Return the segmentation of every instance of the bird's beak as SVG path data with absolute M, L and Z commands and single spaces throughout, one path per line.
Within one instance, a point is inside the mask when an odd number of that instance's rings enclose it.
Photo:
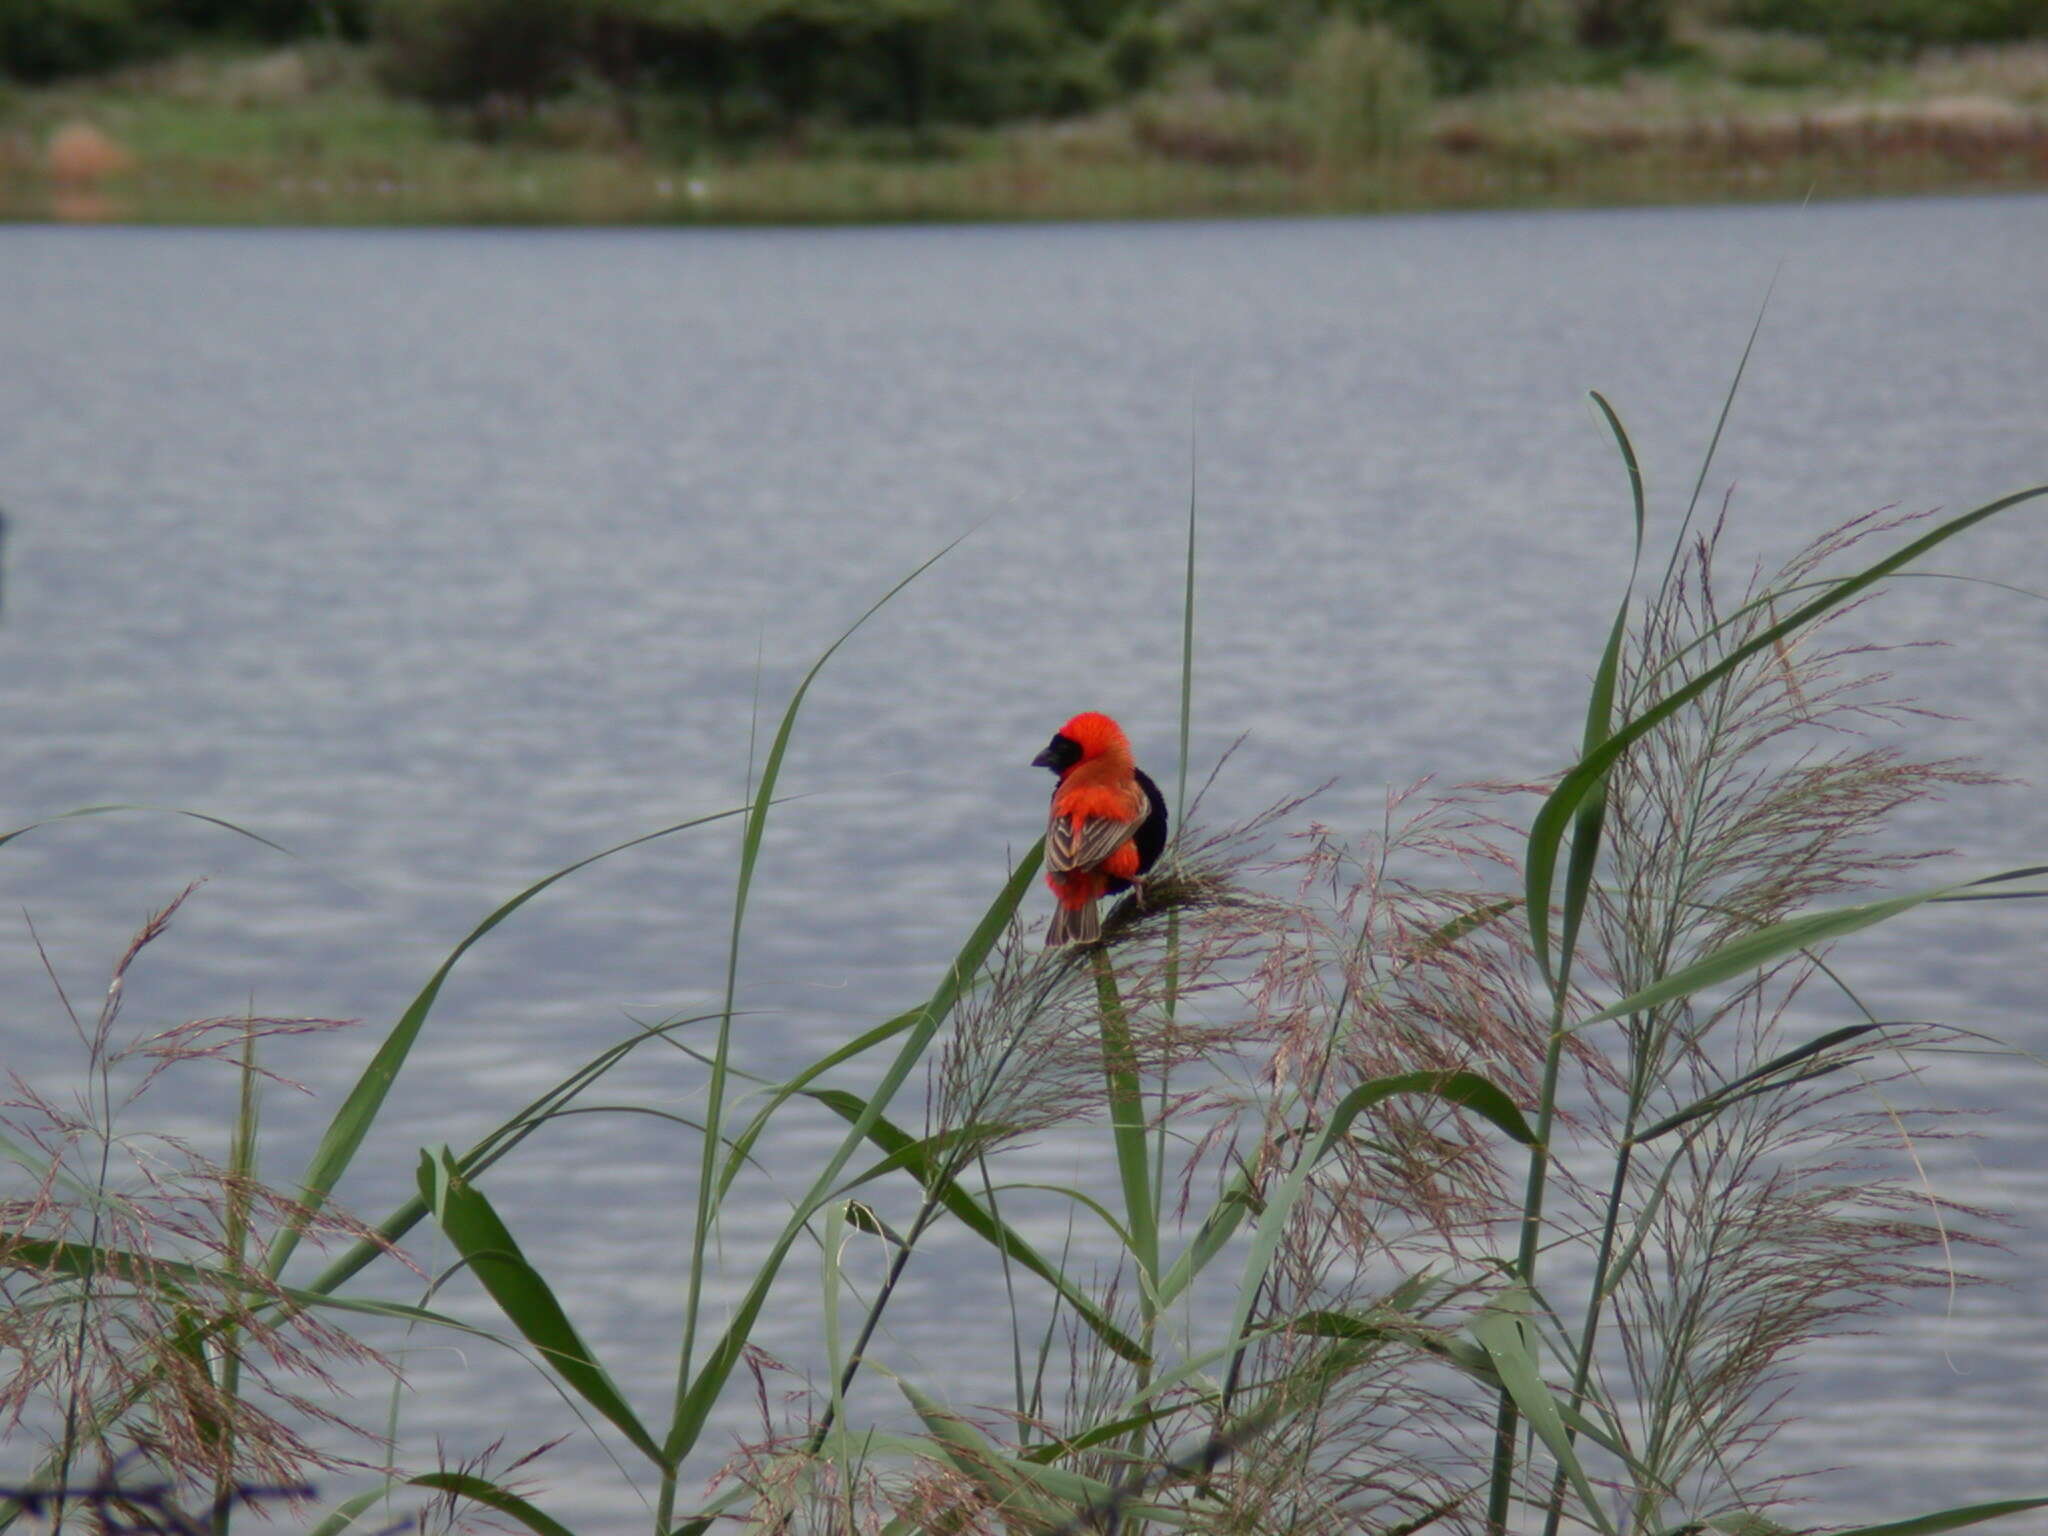
M 1050 768 L 1054 766 L 1052 759 L 1052 749 L 1050 746 L 1031 760 L 1031 766 Z

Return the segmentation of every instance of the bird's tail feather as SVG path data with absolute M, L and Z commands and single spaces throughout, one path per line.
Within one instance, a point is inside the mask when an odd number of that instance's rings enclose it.
M 1100 923 L 1097 901 L 1091 900 L 1074 907 L 1063 905 L 1057 907 L 1047 931 L 1046 944 L 1048 948 L 1096 942 L 1100 937 Z

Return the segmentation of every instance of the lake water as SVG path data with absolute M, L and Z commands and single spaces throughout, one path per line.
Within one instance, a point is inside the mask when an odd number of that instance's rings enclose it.
M 1155 770 L 1172 763 L 1183 539 L 1191 466 L 1201 517 L 1195 765 L 1247 734 L 1211 801 L 1228 818 L 1333 778 L 1315 814 L 1336 828 L 1371 831 L 1389 785 L 1547 775 L 1572 755 L 1582 694 L 1628 561 L 1626 482 L 1585 396 L 1601 389 L 1632 428 L 1668 538 L 1765 291 L 1776 288 L 1706 496 L 1733 495 L 1732 550 L 1778 557 L 1837 520 L 1880 506 L 1961 509 L 2048 478 L 2048 198 L 1227 224 L 735 232 L 279 232 L 0 228 L 0 504 L 6 507 L 0 815 L 9 827 L 83 804 L 146 802 L 221 815 L 290 847 L 288 858 L 188 819 L 124 814 L 45 829 L 0 848 L 5 1067 L 51 1087 L 79 1057 L 26 922 L 75 998 L 92 999 L 134 925 L 199 875 L 209 880 L 129 983 L 134 1023 L 255 1010 L 364 1019 L 359 1032 L 278 1048 L 277 1064 L 321 1096 L 317 1114 L 271 1105 L 265 1171 L 288 1180 L 384 1029 L 469 927 L 525 883 L 603 846 L 742 799 L 756 699 L 770 721 L 807 665 L 871 600 L 946 543 L 966 539 L 833 658 L 799 724 L 755 890 L 740 988 L 744 1064 L 773 1075 L 922 997 L 1042 817 L 1045 776 L 1024 764 L 1075 708 L 1116 713 Z M 1814 1522 L 2048 1490 L 2048 1187 L 2041 1068 L 1980 1059 L 1938 1066 L 1927 1099 L 2003 1111 L 1929 1157 L 1938 1187 L 2016 1216 L 1991 1286 L 1928 1299 L 1813 1356 L 1778 1462 L 1853 1468 L 1809 1483 Z M 640 1019 L 703 1009 L 719 996 L 735 837 L 726 822 L 600 864 L 522 912 L 459 968 L 343 1197 L 373 1219 L 404 1198 L 421 1145 L 465 1143 Z M 651 1413 L 668 1397 L 694 1143 L 661 1120 L 588 1118 L 541 1136 L 490 1182 L 606 1360 Z M 2048 605 L 1985 585 L 1916 581 L 1888 600 L 1878 632 L 1952 644 L 1898 657 L 1901 686 L 1959 719 L 1915 732 L 2028 785 L 1952 796 L 1900 830 L 1958 875 L 2047 860 Z M 1841 962 L 1893 1016 L 1949 1018 L 2041 1053 L 2040 915 L 1949 907 L 1841 948 Z M 502 1354 L 415 1338 L 406 1439 L 464 1454 L 500 1432 L 520 1449 L 575 1426 L 537 1377 Z M 1008 1346 L 955 1292 L 944 1253 L 915 1263 L 883 1358 L 968 1402 L 1006 1393 Z M 586 1533 L 646 1526 L 587 1435 L 542 1462 L 543 1503 Z M 1944 553 L 1940 569 L 2048 590 L 2038 505 Z M 650 1053 L 602 1097 L 682 1110 L 699 1079 L 680 1057 Z M 203 1096 L 152 1100 L 148 1123 L 218 1145 L 226 1075 Z M 804 1362 L 814 1260 L 761 1337 Z M 734 1274 L 783 1210 L 765 1200 L 727 1225 Z M 1052 1143 L 1036 1155 L 1054 1179 L 1097 1151 Z M 794 1166 L 830 1127 L 806 1124 L 780 1152 Z

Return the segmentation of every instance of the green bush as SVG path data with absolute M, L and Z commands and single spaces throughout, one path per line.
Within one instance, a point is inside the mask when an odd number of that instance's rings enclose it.
M 525 110 L 568 83 L 580 52 L 582 12 L 575 0 L 382 0 L 375 17 L 378 74 L 391 91 L 445 107 L 509 105 Z
M 370 0 L 151 0 L 157 10 L 179 30 L 199 35 L 220 35 L 268 41 L 280 41 L 307 35 L 328 35 L 360 39 L 368 33 Z
M 1159 96 L 1139 101 L 1130 116 L 1134 139 L 1147 153 L 1162 158 L 1222 168 L 1299 163 L 1304 159 L 1300 119 L 1287 101 L 1257 97 L 1239 92 L 1212 91 Z
M 1363 22 L 1383 22 L 1427 49 L 1437 85 L 1446 91 L 1461 92 L 1483 88 L 1528 71 L 1533 61 L 1564 47 L 1569 24 L 1561 9 L 1545 0 L 1352 0 L 1350 8 Z
M 1297 65 L 1295 93 L 1311 141 L 1325 159 L 1392 150 L 1409 137 L 1430 103 L 1432 92 L 1429 64 L 1420 49 L 1384 25 L 1364 26 L 1340 16 L 1325 24 Z
M 159 50 L 165 41 L 162 32 L 132 0 L 0 0 L 0 74 L 35 84 L 68 75 L 104 69 Z
M 1105 39 L 1133 21 L 1142 20 L 1147 7 L 1142 0 L 1051 0 L 1063 27 L 1072 30 L 1093 40 Z
M 1745 26 L 1820 35 L 1839 46 L 1864 51 L 1911 51 L 1921 47 L 2010 40 L 2048 36 L 2048 7 L 2039 0 L 1736 0 L 1728 19 Z
M 1209 83 L 1224 90 L 1274 95 L 1284 92 L 1290 84 L 1294 61 L 1327 16 L 1327 6 L 1314 0 L 1185 0 L 1164 12 L 1159 25 L 1173 56 L 1199 64 Z
M 1663 56 L 1672 46 L 1673 0 L 1578 0 L 1575 23 L 1576 40 L 1586 48 L 1638 58 Z
M 1155 17 L 1132 17 L 1112 35 L 1107 44 L 1105 61 L 1117 86 L 1125 92 L 1137 91 L 1154 82 L 1161 74 L 1172 47 L 1171 32 Z
M 1091 107 L 1111 93 L 1111 81 L 1100 55 L 1057 9 L 1041 0 L 953 0 L 927 23 L 922 56 L 933 115 L 946 120 L 987 123 L 1020 116 L 1065 114 Z
M 583 65 L 620 87 L 655 87 L 670 96 L 680 112 L 714 136 L 739 137 L 814 123 L 835 127 L 906 127 L 918 133 L 938 123 L 980 123 L 1078 110 L 1108 97 L 1116 90 L 1110 46 L 1076 29 L 1057 0 L 754 0 L 740 7 L 723 0 L 587 0 Z
M 272 41 L 311 34 L 360 38 L 368 33 L 368 0 L 0 0 L 0 77 L 35 83 L 112 67 L 163 53 L 183 39 L 219 36 Z
M 1722 72 L 1742 84 L 1765 89 L 1803 89 L 1830 82 L 1842 68 L 1842 60 L 1819 38 L 1780 32 L 1730 33 L 1718 41 L 1712 54 Z

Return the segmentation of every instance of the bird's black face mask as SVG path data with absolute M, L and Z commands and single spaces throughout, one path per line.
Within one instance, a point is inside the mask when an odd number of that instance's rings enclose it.
M 1082 759 L 1082 749 L 1073 739 L 1062 734 L 1056 734 L 1051 740 L 1047 748 L 1032 760 L 1032 765 L 1045 767 L 1057 774 L 1063 774 Z

